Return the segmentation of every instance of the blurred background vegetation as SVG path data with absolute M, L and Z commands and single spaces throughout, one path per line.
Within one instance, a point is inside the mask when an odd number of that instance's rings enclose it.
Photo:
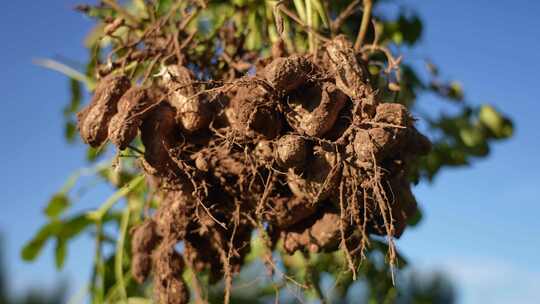
M 1 232 L 0 235 L 0 304 L 53 304 L 64 303 L 66 299 L 67 286 L 65 282 L 55 282 L 56 286 L 51 290 L 45 290 L 38 286 L 32 288 L 21 293 L 15 294 L 11 292 L 10 285 L 10 274 L 6 266 L 3 253 L 4 253 L 4 242 Z

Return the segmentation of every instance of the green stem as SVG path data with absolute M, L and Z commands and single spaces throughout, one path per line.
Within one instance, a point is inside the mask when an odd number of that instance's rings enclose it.
M 314 21 L 313 9 L 311 0 L 307 0 L 305 1 L 306 9 L 306 19 L 305 21 L 309 29 L 315 30 L 314 29 L 313 27 Z M 313 34 L 311 30 L 308 33 L 308 41 L 309 49 L 310 53 L 314 53 L 316 49 L 316 42 Z
M 276 11 L 275 7 L 277 3 L 276 1 L 269 1 L 265 3 L 265 11 L 268 23 L 270 24 L 274 24 L 274 26 L 268 26 L 267 32 L 271 43 L 275 43 L 280 37 L 279 38 L 280 33 L 278 33 L 277 28 L 277 24 L 275 24 L 275 18 L 274 13 L 278 13 L 279 15 L 279 11 Z
M 131 25 L 136 26 L 140 23 L 139 22 L 138 18 L 133 15 L 128 11 L 121 5 L 119 4 L 114 0 L 101 0 L 115 10 L 117 11 L 117 13 L 127 20 Z
M 294 39 L 291 39 L 291 36 L 288 34 L 291 33 L 291 24 L 289 19 L 288 18 L 284 18 L 284 34 L 282 35 L 288 50 L 292 53 L 296 53 L 298 48 Z
M 123 197 L 135 189 L 144 180 L 144 176 L 141 175 L 134 178 L 126 185 L 118 190 L 114 193 L 100 206 L 98 210 L 89 212 L 87 213 L 87 217 L 91 219 L 96 221 L 100 221 L 111 208 Z
M 96 223 L 95 256 L 95 269 L 96 275 L 93 282 L 93 286 L 92 291 L 95 295 L 95 299 L 94 303 L 99 304 L 104 303 L 105 281 L 105 266 L 102 255 L 102 222 L 100 221 Z
M 324 6 L 320 0 L 310 0 L 312 4 L 315 8 L 325 27 L 330 28 L 330 18 L 327 11 L 325 6 Z
M 304 4 L 302 0 L 295 0 L 293 1 L 296 9 L 298 13 L 298 15 L 302 21 L 306 22 L 306 13 Z
M 130 208 L 129 203 L 124 209 L 121 220 L 120 227 L 120 234 L 117 241 L 115 260 L 115 274 L 121 297 L 123 302 L 127 302 L 127 294 L 124 280 L 123 267 L 123 263 L 124 245 L 128 227 L 130 216 Z
M 358 51 L 360 50 L 366 35 L 370 20 L 371 20 L 371 16 L 372 6 L 373 5 L 372 0 L 363 0 L 363 12 L 362 19 L 360 27 L 356 41 L 354 47 L 355 50 Z

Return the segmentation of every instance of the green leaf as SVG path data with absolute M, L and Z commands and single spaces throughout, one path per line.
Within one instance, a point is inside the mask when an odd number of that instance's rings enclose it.
M 124 257 L 125 241 L 128 229 L 129 224 L 130 212 L 130 208 L 126 207 L 123 212 L 120 227 L 120 233 L 117 241 L 115 258 L 114 267 L 115 276 L 118 287 L 121 297 L 125 301 L 127 301 L 126 282 L 125 284 L 124 277 L 123 265 Z
M 263 241 L 259 235 L 252 237 L 251 242 L 250 251 L 248 255 L 247 255 L 245 259 L 246 263 L 247 264 L 251 263 L 263 256 L 265 252 L 264 244 Z
M 106 6 L 86 6 L 86 9 L 81 11 L 90 17 L 100 19 L 106 19 L 106 18 L 114 16 L 114 11 L 113 9 Z
M 168 12 L 172 5 L 173 1 L 171 0 L 158 0 L 157 2 L 156 9 L 157 13 L 161 16 L 166 14 Z
M 433 81 L 430 84 L 430 89 L 436 93 L 451 100 L 461 102 L 464 98 L 464 92 L 462 87 L 460 83 L 456 81 L 452 81 L 448 83 L 441 83 L 437 81 Z
M 59 72 L 67 76 L 76 81 L 84 83 L 88 89 L 93 89 L 95 86 L 95 81 L 83 73 L 72 67 L 68 65 L 58 61 L 50 59 L 34 59 L 34 64 Z
M 73 78 L 70 78 L 70 103 L 64 108 L 63 113 L 66 118 L 72 117 L 71 116 L 71 115 L 78 111 L 81 104 L 82 96 L 82 86 L 81 82 Z
M 422 213 L 421 209 L 418 208 L 415 214 L 411 217 L 407 219 L 407 225 L 413 227 L 417 225 L 420 223 L 423 217 L 423 213 Z
M 98 148 L 94 148 L 89 146 L 87 149 L 86 155 L 86 159 L 90 162 L 94 162 L 95 161 L 102 155 L 106 152 L 107 148 L 107 146 L 105 145 L 103 146 Z
M 56 218 L 60 216 L 67 208 L 70 204 L 69 199 L 66 194 L 61 192 L 56 194 L 52 197 L 44 211 L 46 215 L 50 218 Z
M 47 224 L 43 226 L 33 238 L 29 242 L 25 244 L 21 251 L 21 256 L 23 260 L 28 261 L 33 261 L 40 253 L 49 238 L 53 237 L 57 232 L 60 226 L 61 226 L 61 222 L 55 221 Z
M 79 214 L 67 220 L 63 221 L 54 219 L 42 227 L 34 237 L 27 243 L 26 243 L 21 251 L 21 256 L 23 260 L 30 261 L 34 260 L 40 253 L 43 247 L 50 238 L 57 238 L 56 251 L 56 257 L 57 265 L 64 265 L 58 261 L 65 255 L 66 247 L 69 240 L 79 234 L 93 222 L 87 218 L 85 214 Z
M 260 29 L 261 20 L 258 19 L 257 12 L 253 11 L 249 14 L 248 21 L 248 34 L 246 38 L 246 48 L 250 50 L 259 50 L 262 48 L 263 38 Z
M 491 131 L 493 135 L 497 138 L 505 138 L 510 137 L 513 133 L 513 124 L 509 119 L 505 118 L 490 105 L 482 105 L 479 112 L 479 121 Z
M 241 7 L 245 6 L 248 2 L 248 0 L 232 0 L 231 2 L 235 5 Z
M 107 213 L 119 200 L 132 191 L 139 185 L 144 181 L 144 175 L 140 175 L 131 180 L 128 184 L 123 187 L 119 189 L 108 198 L 97 210 L 93 211 L 87 213 L 88 220 L 101 221 Z
M 392 34 L 392 40 L 395 44 L 399 45 L 403 43 L 403 33 L 398 31 L 397 31 Z
M 67 121 L 65 125 L 64 130 L 65 134 L 64 134 L 66 139 L 69 143 L 73 143 L 74 142 L 76 138 L 77 132 L 76 124 L 72 121 Z
M 410 45 L 411 45 L 417 42 L 421 36 L 423 28 L 422 23 L 419 17 L 415 15 L 408 17 L 401 15 L 398 21 L 398 26 L 401 31 L 403 41 Z
M 484 143 L 484 137 L 480 129 L 472 127 L 467 127 L 459 130 L 460 136 L 461 139 L 466 146 L 470 148 L 476 147 Z
M 154 303 L 151 300 L 144 298 L 131 297 L 127 299 L 127 303 L 130 304 L 149 304 Z
M 34 239 L 28 243 L 24 246 L 21 252 L 21 256 L 23 260 L 28 261 L 33 261 L 40 253 L 42 249 L 42 248 L 47 240 L 47 238 L 41 238 L 37 239 Z
M 58 237 L 63 238 L 67 240 L 72 238 L 76 236 L 80 233 L 91 224 L 94 223 L 86 217 L 86 214 L 79 214 L 63 222 L 61 228 L 58 232 Z
M 55 253 L 55 260 L 56 268 L 59 270 L 63 268 L 65 261 L 65 260 L 67 253 L 67 243 L 65 239 L 61 238 L 57 238 L 56 242 Z
M 450 83 L 448 90 L 448 97 L 455 100 L 462 101 L 464 97 L 464 93 L 461 84 L 458 82 L 454 81 Z

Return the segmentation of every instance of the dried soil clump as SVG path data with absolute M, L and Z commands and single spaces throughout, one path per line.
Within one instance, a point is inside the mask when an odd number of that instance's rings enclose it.
M 267 88 L 260 85 L 255 82 L 252 82 L 245 85 L 241 84 L 231 101 L 230 106 L 227 110 L 227 116 L 233 129 L 237 131 L 239 135 L 247 137 L 260 137 L 270 139 L 277 137 L 281 131 L 282 120 L 277 108 L 277 102 Z
M 266 79 L 276 90 L 284 92 L 290 92 L 296 89 L 307 81 L 311 74 L 315 73 L 316 67 L 309 59 L 304 56 L 298 55 L 293 55 L 288 57 L 279 57 L 274 60 L 264 68 L 264 75 Z
M 156 300 L 160 303 L 187 303 L 190 295 L 181 275 L 186 265 L 196 271 L 209 273 L 210 282 L 225 281 L 226 302 L 232 287 L 232 276 L 240 270 L 249 251 L 252 232 L 257 229 L 270 237 L 269 252 L 281 239 L 284 252 L 323 252 L 341 249 L 347 253 L 353 272 L 355 260 L 363 255 L 370 234 L 386 236 L 389 244 L 389 261 L 394 262 L 393 238 L 400 236 L 406 228 L 408 219 L 415 215 L 417 208 L 407 177 L 411 162 L 431 149 L 429 140 L 415 129 L 413 117 L 403 105 L 382 102 L 371 84 L 365 64 L 343 36 L 339 36 L 326 44 L 317 55 L 286 55 L 285 51 L 276 51 L 274 57 L 260 62 L 256 75 L 237 77 L 238 66 L 218 85 L 197 79 L 192 69 L 177 63 L 167 65 L 150 85 L 132 87 L 126 76 L 107 76 L 100 81 L 90 104 L 79 113 L 79 130 L 84 141 L 93 146 L 99 146 L 108 138 L 121 149 L 131 148 L 140 133 L 140 167 L 146 176 L 158 205 L 157 210 L 133 231 L 132 254 L 132 270 L 135 280 L 141 283 L 153 275 Z M 180 242 L 185 249 L 180 254 L 173 249 Z

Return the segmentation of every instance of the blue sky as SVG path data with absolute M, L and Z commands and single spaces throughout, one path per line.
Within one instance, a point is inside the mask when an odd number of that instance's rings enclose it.
M 412 58 L 429 57 L 440 66 L 445 77 L 460 79 L 466 91 L 466 98 L 474 103 L 492 103 L 510 115 L 516 122 L 516 133 L 512 139 L 495 145 L 489 158 L 475 163 L 469 168 L 446 170 L 431 184 L 421 184 L 414 189 L 426 215 L 420 227 L 407 231 L 397 245 L 418 269 L 426 271 L 441 270 L 447 273 L 457 286 L 461 303 L 535 303 L 540 285 L 540 232 L 540 192 L 540 137 L 537 124 L 540 108 L 538 77 L 540 62 L 536 57 L 540 50 L 540 1 L 409 1 L 418 10 L 426 25 L 421 47 L 407 54 Z M 65 77 L 32 64 L 32 58 L 66 58 L 81 63 L 87 55 L 82 42 L 92 23 L 71 10 L 76 1 L 1 1 L 0 21 L 3 45 L 1 49 L 0 98 L 5 107 L 0 113 L 0 127 L 2 170 L 0 182 L 4 190 L 0 226 L 7 252 L 6 261 L 11 274 L 11 286 L 16 291 L 32 285 L 47 286 L 61 278 L 69 279 L 73 291 L 81 288 L 88 275 L 92 256 L 92 243 L 85 236 L 71 245 L 66 267 L 60 274 L 55 271 L 50 244 L 36 263 L 28 264 L 19 261 L 19 249 L 45 221 L 41 211 L 48 198 L 61 186 L 70 173 L 84 165 L 84 148 L 80 145 L 73 146 L 64 143 L 61 110 L 67 100 L 69 88 Z M 108 196 L 108 188 L 95 190 L 76 206 L 81 209 L 97 205 Z M 425 95 L 420 103 L 435 110 L 441 101 Z

